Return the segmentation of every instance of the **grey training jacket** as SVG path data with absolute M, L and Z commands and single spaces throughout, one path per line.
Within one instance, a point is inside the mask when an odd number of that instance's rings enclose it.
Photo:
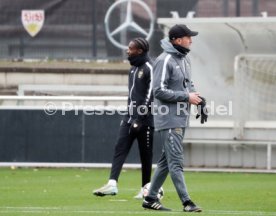
M 160 130 L 180 127 L 183 128 L 189 126 L 189 115 L 190 111 L 189 96 L 189 92 L 196 92 L 195 88 L 191 79 L 191 68 L 190 61 L 187 56 L 184 55 L 174 48 L 172 44 L 170 43 L 168 38 L 164 38 L 166 39 L 161 40 L 161 47 L 163 48 L 164 52 L 158 56 L 154 63 L 153 72 L 153 83 L 154 105 L 154 124 L 156 130 Z

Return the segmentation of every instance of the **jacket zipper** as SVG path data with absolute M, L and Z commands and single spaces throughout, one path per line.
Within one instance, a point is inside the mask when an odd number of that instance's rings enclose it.
M 130 104 L 129 111 L 131 108 L 133 103 L 132 100 L 132 93 L 135 83 L 136 71 L 137 73 L 138 68 L 139 67 L 137 67 L 134 73 L 133 78 L 133 83 L 131 88 L 129 98 L 130 96 Z M 131 121 L 131 115 L 128 121 L 129 124 Z
M 186 75 L 185 73 L 187 72 L 186 69 L 187 71 L 186 62 L 184 64 L 185 58 L 183 58 L 182 65 L 183 63 L 183 67 L 185 71 L 184 70 L 184 75 Z M 187 126 L 190 116 L 189 114 L 186 119 L 186 122 L 185 122 Z M 188 101 L 188 108 L 187 106 L 188 110 L 188 113 L 190 113 L 190 105 Z M 189 90 L 188 86 L 185 85 L 185 87 L 189 95 Z M 184 77 L 184 81 L 186 84 L 185 76 Z

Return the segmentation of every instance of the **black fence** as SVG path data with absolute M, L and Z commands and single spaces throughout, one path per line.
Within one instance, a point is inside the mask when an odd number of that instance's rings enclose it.
M 184 0 L 121 0 L 119 1 L 111 0 L 25 0 L 0 0 L 0 59 L 24 59 L 28 58 L 41 59 L 101 59 L 122 60 L 125 56 L 125 51 L 114 44 L 107 35 L 108 35 L 120 44 L 126 46 L 128 41 L 135 36 L 141 36 L 146 37 L 146 34 L 150 32 L 150 23 L 152 20 L 154 26 L 152 36 L 149 38 L 151 46 L 151 56 L 157 56 L 161 51 L 159 42 L 163 35 L 162 31 L 156 23 L 156 19 L 160 17 L 172 17 L 171 11 L 177 11 L 180 17 L 185 17 L 189 11 L 195 11 L 195 17 L 234 16 L 260 16 L 260 11 L 267 11 L 269 16 L 276 16 L 276 7 L 275 0 Z M 119 29 L 119 33 L 113 32 L 119 27 L 126 22 L 128 11 L 135 22 L 140 28 L 130 25 L 125 29 Z M 107 13 L 114 6 L 106 25 L 105 20 Z M 153 16 L 153 21 L 147 12 L 146 7 Z M 44 15 L 38 12 L 35 13 L 34 10 L 44 11 Z M 108 28 L 113 35 L 108 34 L 106 28 Z M 131 7 L 128 7 L 128 2 L 131 2 Z M 30 32 L 35 35 L 31 36 Z
M 58 111 L 55 115 L 48 115 L 42 110 L 0 110 L 0 162 L 48 162 L 103 163 L 111 163 L 118 133 L 121 115 L 85 115 L 80 109 L 77 115 L 74 111 L 67 111 L 63 116 L 62 111 Z M 128 163 L 140 163 L 138 148 L 138 144 L 135 142 L 126 161 Z M 156 163 L 161 153 L 161 147 L 158 142 L 158 138 L 155 134 L 154 149 L 154 156 L 153 161 Z

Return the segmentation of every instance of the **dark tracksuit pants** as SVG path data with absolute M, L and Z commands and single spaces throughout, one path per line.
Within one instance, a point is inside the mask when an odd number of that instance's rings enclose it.
M 130 125 L 123 120 L 120 127 L 119 136 L 115 148 L 110 176 L 109 180 L 110 179 L 118 180 L 122 167 L 135 139 L 137 139 L 140 154 L 140 158 L 142 167 L 142 188 L 146 183 L 150 182 L 152 165 L 152 156 L 153 140 L 153 136 L 154 128 L 147 126 L 143 126 L 138 133 L 130 133 Z

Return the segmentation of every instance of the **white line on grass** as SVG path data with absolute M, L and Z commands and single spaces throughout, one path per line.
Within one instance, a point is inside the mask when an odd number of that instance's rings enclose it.
M 214 214 L 234 215 L 250 215 L 255 216 L 253 215 L 259 216 L 263 216 L 261 215 L 268 216 L 276 216 L 276 213 L 274 212 L 270 212 L 254 211 L 235 211 L 219 210 L 207 210 L 203 212 L 211 215 Z
M 0 207 L 0 213 L 50 213 L 48 212 L 63 214 L 61 213 L 66 213 L 91 214 L 112 214 L 129 215 L 133 214 L 137 215 L 152 214 L 157 213 L 157 211 L 149 210 L 145 211 L 141 209 L 141 211 L 116 211 L 94 210 L 87 210 L 77 209 L 62 207 L 13 207 L 10 206 L 6 207 Z M 276 216 L 276 212 L 251 211 L 237 211 L 217 210 L 207 210 L 203 211 L 205 215 L 240 215 L 245 216 L 243 215 L 262 216 Z M 172 214 L 176 214 L 183 213 L 182 211 L 160 212 L 158 210 L 158 213 Z
M 115 202 L 127 202 L 129 200 L 123 199 L 111 199 L 108 201 Z

